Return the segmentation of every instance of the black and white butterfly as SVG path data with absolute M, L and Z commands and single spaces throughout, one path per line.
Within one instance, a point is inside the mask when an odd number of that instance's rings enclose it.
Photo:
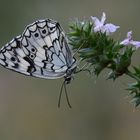
M 72 51 L 68 44 L 67 38 L 63 30 L 58 22 L 50 19 L 46 19 L 44 20 L 39 20 L 31 24 L 26 27 L 24 32 L 19 36 L 16 37 L 11 41 L 1 48 L 0 53 L 0 64 L 6 68 L 26 75 L 48 79 L 55 79 L 59 78 L 64 77 L 64 81 L 61 90 L 65 87 L 65 93 L 66 91 L 65 85 L 69 83 L 70 83 L 72 77 L 75 72 L 77 67 L 76 60 L 73 55 Z

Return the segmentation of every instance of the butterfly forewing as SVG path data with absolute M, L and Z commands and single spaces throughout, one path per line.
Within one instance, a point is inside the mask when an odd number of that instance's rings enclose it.
M 28 75 L 30 74 L 27 71 L 27 70 L 30 65 L 25 59 L 24 61 L 24 58 L 26 55 L 23 50 L 23 48 L 21 46 L 21 36 L 19 36 L 15 38 L 3 47 L 0 51 L 0 62 L 3 66 L 12 70 L 14 70 L 21 73 Z
M 3 47 L 0 51 L 0 64 L 7 68 L 24 74 L 43 78 L 54 79 L 65 76 L 67 71 L 75 62 L 74 58 L 72 56 L 71 49 L 69 48 L 65 34 L 58 22 L 48 19 L 44 20 L 39 20 L 27 26 L 25 30 L 22 35 L 17 37 Z

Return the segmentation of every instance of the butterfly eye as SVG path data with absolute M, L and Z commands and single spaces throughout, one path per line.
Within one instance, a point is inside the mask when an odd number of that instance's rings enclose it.
M 37 37 L 40 35 L 37 33 L 35 33 L 34 36 Z

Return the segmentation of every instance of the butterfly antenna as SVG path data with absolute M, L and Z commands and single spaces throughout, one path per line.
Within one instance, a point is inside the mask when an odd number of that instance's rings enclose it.
M 58 108 L 60 108 L 61 100 L 63 89 L 64 88 L 67 102 L 69 107 L 72 108 L 71 104 L 70 103 L 67 91 L 66 86 L 66 85 L 67 84 L 65 80 L 62 84 L 60 91 L 58 103 Z
M 60 108 L 61 98 L 63 90 L 63 89 L 65 82 L 65 80 L 62 84 L 60 91 L 58 103 L 58 108 Z
M 67 83 L 64 81 L 64 86 L 66 98 L 69 108 L 73 108 L 72 107 L 70 103 L 67 91 L 66 86 Z

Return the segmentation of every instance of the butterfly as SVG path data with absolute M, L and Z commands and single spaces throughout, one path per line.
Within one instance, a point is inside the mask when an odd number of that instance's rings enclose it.
M 73 55 L 73 53 L 69 45 L 68 46 L 68 41 L 64 31 L 58 22 L 50 19 L 46 19 L 44 20 L 39 20 L 27 26 L 22 34 L 18 36 L 11 40 L 11 41 L 1 48 L 0 53 L 0 64 L 4 67 L 11 70 L 18 72 L 25 75 L 37 77 L 41 78 L 50 79 L 64 78 L 64 81 L 61 88 L 59 100 L 60 100 L 62 91 L 62 90 L 64 86 L 65 92 L 67 93 L 66 88 L 66 84 L 69 84 L 73 76 L 73 75 L 76 71 L 77 65 L 76 60 Z M 66 94 L 67 99 L 69 106 L 70 106 L 68 99 L 67 94 Z M 60 105 L 60 101 L 59 102 L 59 107 Z

